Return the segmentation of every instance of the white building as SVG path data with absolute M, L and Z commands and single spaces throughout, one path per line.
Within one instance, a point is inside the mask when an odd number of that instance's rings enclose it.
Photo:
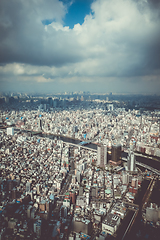
M 77 196 L 76 203 L 77 207 L 78 206 L 84 207 L 86 205 L 85 200 L 86 200 L 84 196 Z
M 7 135 L 14 135 L 14 128 L 7 128 Z
M 114 107 L 113 108 L 113 104 L 107 104 L 107 108 L 109 111 L 113 111 Z
M 146 208 L 146 218 L 148 221 L 157 222 L 158 221 L 160 209 L 159 210 L 157 206 L 157 208 L 152 207 L 153 204 L 151 202 L 151 206 L 149 207 Z
M 124 172 L 122 176 L 122 184 L 126 184 L 126 186 L 129 182 L 129 174 L 128 174 Z
M 135 171 L 136 169 L 136 160 L 135 156 L 133 152 L 129 152 L 127 159 L 128 172 L 129 171 Z

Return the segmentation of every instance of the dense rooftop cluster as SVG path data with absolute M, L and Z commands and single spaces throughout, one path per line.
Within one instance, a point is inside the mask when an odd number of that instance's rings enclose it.
M 114 143 L 119 143 L 124 148 L 128 148 L 131 144 L 134 150 L 151 155 L 154 155 L 160 157 L 160 138 L 159 134 L 160 124 L 159 118 L 160 112 L 156 111 L 145 111 L 141 114 L 139 110 L 134 110 L 136 109 L 126 111 L 125 108 L 114 108 L 114 104 L 110 103 L 105 103 L 100 108 L 92 109 L 92 103 L 90 103 L 86 109 L 79 108 L 75 110 L 71 108 L 49 108 L 50 111 L 39 108 L 35 110 L 6 111 L 1 111 L 1 122 L 3 121 L 6 125 L 11 126 L 15 124 L 17 128 L 36 131 L 40 131 L 51 134 L 61 135 L 82 140 L 86 140 L 98 143 L 107 144 L 110 148 Z
M 20 134 L 15 132 L 13 136 L 6 134 L 7 130 L 1 131 L 1 158 L 0 162 L 1 174 L 1 236 L 7 236 L 6 232 L 16 237 L 23 236 L 30 239 L 43 238 L 46 233 L 44 227 L 49 228 L 48 233 L 50 237 L 58 236 L 64 238 L 68 236 L 70 230 L 72 230 L 71 236 L 81 230 L 87 237 L 99 234 L 102 235 L 109 233 L 106 217 L 108 213 L 117 215 L 119 219 L 123 219 L 128 209 L 123 205 L 123 201 L 133 202 L 137 190 L 142 180 L 142 176 L 139 172 L 133 177 L 131 173 L 121 172 L 112 174 L 110 165 L 105 170 L 96 166 L 97 160 L 97 152 L 85 149 L 78 145 L 74 147 L 60 140 L 54 139 L 44 138 L 37 136 L 30 137 L 27 133 Z M 114 233 L 122 220 L 116 222 L 114 228 L 110 231 Z M 101 232 L 97 232 L 101 229 Z
M 58 108 L 53 104 L 47 112 L 42 105 L 34 110 L 25 110 L 0 111 L 0 122 L 1 126 L 0 135 L 0 239 L 47 239 L 105 239 L 111 234 L 113 236 L 120 227 L 123 220 L 129 211 L 137 214 L 139 206 L 134 203 L 136 197 L 146 173 L 135 167 L 134 151 L 160 156 L 159 143 L 160 143 L 159 132 L 159 122 L 157 112 L 147 112 L 141 113 L 137 110 L 127 111 L 123 108 L 114 108 L 112 103 L 105 103 L 95 110 L 90 102 L 86 109 Z M 108 156 L 117 143 L 122 146 L 122 150 L 128 149 L 132 152 L 128 154 L 127 166 L 120 162 L 121 166 L 113 165 L 103 162 L 102 166 L 98 159 L 105 154 L 98 154 L 96 149 L 90 149 L 82 145 L 60 140 L 60 135 L 77 140 L 95 142 L 100 148 L 105 145 Z M 153 206 L 146 208 L 146 216 L 150 221 L 156 219 L 156 226 L 160 226 L 159 207 Z M 155 175 L 147 171 L 148 179 L 154 179 Z M 41 134 L 35 135 L 36 131 L 47 133 L 45 139 Z M 150 212 L 152 212 L 153 217 L 148 217 Z

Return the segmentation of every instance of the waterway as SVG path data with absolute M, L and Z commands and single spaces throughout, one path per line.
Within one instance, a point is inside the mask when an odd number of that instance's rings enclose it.
M 121 224 L 118 230 L 117 231 L 117 235 L 115 239 L 115 240 L 119 240 L 122 239 L 125 232 L 128 226 L 128 225 L 130 222 L 132 218 L 135 213 L 134 211 L 130 210 L 129 210 L 125 218 L 123 219 Z
M 160 170 L 160 161 L 155 161 L 157 160 L 150 159 L 145 156 L 144 157 L 138 156 L 136 156 L 136 161 L 143 163 L 155 169 Z M 123 152 L 122 154 L 123 155 L 121 156 L 126 158 L 128 154 L 128 153 Z
M 78 144 L 82 141 L 81 140 L 68 137 L 60 135 L 48 134 L 42 133 L 32 132 L 33 133 L 37 135 L 38 136 L 46 138 L 45 137 L 52 139 L 56 138 L 65 142 L 76 144 Z M 144 154 L 144 157 L 140 156 L 136 156 L 136 160 L 149 166 L 154 168 L 158 170 L 160 170 L 160 163 L 159 159 L 158 161 L 151 159 L 147 158 Z M 88 148 L 96 150 L 97 148 L 97 144 L 91 143 L 86 145 L 87 147 Z M 122 153 L 122 157 L 127 157 L 128 153 L 124 152 Z M 30 132 L 31 134 L 31 131 L 27 130 L 20 130 L 23 132 Z
M 156 161 L 148 158 L 144 156 L 145 157 L 137 156 L 136 155 L 136 160 L 147 165 L 152 167 L 158 170 L 160 170 L 160 161 Z M 53 135 L 49 134 L 50 135 L 46 134 L 40 134 L 41 137 L 47 137 L 51 139 L 54 139 L 56 136 L 56 138 L 69 143 L 79 144 L 81 141 L 81 140 L 70 138 L 69 137 Z M 91 143 L 86 145 L 88 148 L 96 150 L 97 148 L 97 144 Z M 127 157 L 128 153 L 123 152 L 122 155 L 122 157 Z
M 154 186 L 152 193 L 150 197 L 150 202 L 155 203 L 160 207 L 160 180 L 157 180 Z
M 159 238 L 160 230 L 158 229 L 153 228 L 151 224 L 144 224 L 142 218 L 142 207 L 143 203 L 142 200 L 148 186 L 150 181 L 148 180 L 144 180 L 142 183 L 140 191 L 138 193 L 137 197 L 134 202 L 134 203 L 139 205 L 139 211 L 136 219 L 132 227 L 130 232 L 129 233 L 126 237 L 125 240 L 139 240 L 143 239 L 153 240 L 158 240 Z
M 82 141 L 78 139 L 75 139 L 59 135 L 60 136 L 55 135 L 41 134 L 40 136 L 44 137 L 48 137 L 48 138 L 52 139 L 56 138 L 65 142 L 76 144 L 78 144 Z M 86 145 L 88 148 L 96 150 L 97 149 L 97 145 L 95 144 L 91 143 Z
M 142 200 L 147 188 L 149 184 L 149 180 L 144 180 L 142 183 L 141 189 L 135 200 L 135 204 L 139 205 L 139 211 L 136 220 L 133 225 L 130 232 L 126 235 L 125 240 L 130 240 L 153 239 L 157 240 L 158 234 L 156 229 L 153 229 L 153 227 L 144 225 L 141 216 Z M 152 159 L 150 159 L 144 156 L 145 157 L 140 156 L 136 156 L 136 160 L 147 165 L 152 167 L 158 170 L 160 170 L 160 161 L 156 161 Z M 71 143 L 78 144 L 82 141 L 80 140 L 71 138 L 63 136 L 59 136 L 50 134 L 44 134 L 40 133 L 42 134 L 37 134 L 41 137 L 46 137 L 52 139 L 56 138 L 64 141 L 65 142 Z M 125 226 L 123 226 L 120 230 L 116 238 L 116 240 L 121 239 L 123 230 L 125 229 Z M 129 218 L 130 220 L 133 214 L 133 211 L 130 211 L 124 223 L 126 225 L 128 221 Z M 93 149 L 97 149 L 97 145 L 92 143 L 87 145 L 87 147 Z M 127 157 L 128 153 L 123 152 L 122 155 L 123 157 Z

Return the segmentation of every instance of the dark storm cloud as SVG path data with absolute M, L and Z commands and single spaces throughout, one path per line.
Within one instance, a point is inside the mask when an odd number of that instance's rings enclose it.
M 148 39 L 146 39 L 142 45 L 144 60 L 141 65 L 141 69 L 140 74 L 151 74 L 155 71 L 160 71 L 160 27 L 157 27 L 156 29 L 156 25 L 159 24 L 160 26 L 160 1 L 158 0 L 148 0 L 143 2 L 143 4 L 139 4 L 142 2 L 138 0 L 136 0 L 138 6 L 141 6 L 142 15 L 146 8 L 146 6 L 150 8 L 150 12 L 151 18 L 155 24 L 155 26 L 156 30 L 153 35 L 152 32 Z
M 148 2 L 152 7 L 156 8 L 156 9 L 160 7 L 160 1 L 158 0 L 148 0 Z M 160 9 L 159 8 L 159 10 L 160 10 Z
M 158 70 L 160 71 L 160 35 L 156 38 L 158 39 L 154 42 L 154 45 L 148 48 L 147 52 L 146 56 L 147 54 L 146 58 L 147 60 L 146 69 L 151 72 L 155 70 L 155 71 L 159 71 Z

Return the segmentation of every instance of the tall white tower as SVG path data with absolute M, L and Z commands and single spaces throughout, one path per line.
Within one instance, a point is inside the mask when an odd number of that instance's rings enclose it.
M 129 172 L 130 171 L 135 171 L 136 169 L 136 162 L 135 164 L 136 160 L 134 152 L 129 152 L 127 159 L 127 164 Z

